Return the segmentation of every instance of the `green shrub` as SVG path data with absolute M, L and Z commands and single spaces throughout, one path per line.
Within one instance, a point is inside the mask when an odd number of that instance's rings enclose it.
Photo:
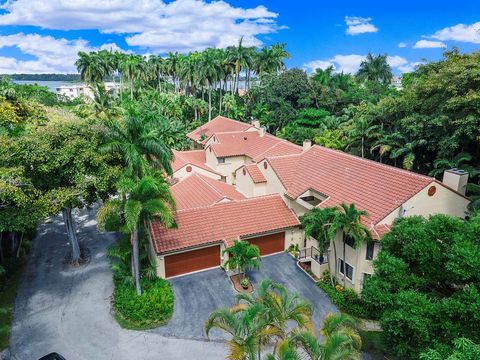
M 165 324 L 172 316 L 174 304 L 174 296 L 169 282 L 163 279 L 158 278 L 154 280 L 142 279 L 142 286 L 143 292 L 141 296 L 137 296 L 135 288 L 132 284 L 124 281 L 120 278 L 116 276 L 115 283 L 115 289 L 113 301 L 113 306 L 115 317 L 121 326 L 125 328 L 138 330 L 154 328 Z
M 322 280 L 316 283 L 321 289 L 325 291 L 331 300 L 341 311 L 346 313 L 352 316 L 360 318 L 369 318 L 368 312 L 360 297 L 351 289 L 342 289 L 341 291 L 337 291 L 334 287 L 332 287 L 328 279 L 328 281 Z

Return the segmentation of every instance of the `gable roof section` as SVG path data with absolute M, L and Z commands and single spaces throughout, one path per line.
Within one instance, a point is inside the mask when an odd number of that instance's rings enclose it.
M 414 173 L 338 151 L 314 145 L 311 149 L 299 155 L 267 158 L 267 159 L 287 190 L 286 196 L 295 199 L 309 189 L 315 190 L 328 196 L 318 207 L 338 206 L 343 202 L 348 203 L 355 203 L 358 208 L 366 210 L 370 217 L 363 222 L 376 224 L 410 198 L 431 183 L 435 179 Z
M 206 139 L 215 133 L 223 132 L 246 131 L 252 127 L 252 125 L 235 120 L 225 117 L 219 115 L 213 119 L 187 134 L 187 137 L 195 141 L 200 141 L 203 134 Z
M 245 196 L 236 190 L 234 186 L 222 182 L 197 173 L 193 173 L 172 186 L 171 187 L 171 192 L 176 202 L 177 210 L 181 210 L 212 205 L 226 199 L 229 200 L 240 200 L 245 198 Z
M 240 132 L 215 133 L 216 143 L 207 146 L 212 149 L 217 157 L 247 156 L 253 159 L 261 159 L 265 157 L 265 154 L 293 154 L 302 152 L 302 148 L 283 139 L 278 138 L 270 134 L 266 133 L 262 136 L 256 131 L 238 131 Z
M 172 169 L 174 173 L 186 165 L 189 164 L 193 165 L 218 175 L 222 175 L 206 165 L 206 155 L 204 150 L 199 150 L 181 151 L 173 150 L 174 159 L 172 163 Z
M 279 194 L 271 195 L 227 202 L 204 207 L 177 211 L 176 217 L 177 229 L 166 229 L 157 221 L 150 222 L 150 230 L 155 251 L 161 253 L 169 252 L 216 242 L 225 242 L 227 246 L 233 245 L 233 241 L 243 237 L 275 231 L 279 231 L 298 226 L 300 222 L 295 215 L 286 205 Z
M 267 182 L 267 180 L 264 176 L 263 174 L 258 167 L 257 164 L 248 164 L 250 165 L 245 165 L 245 168 L 247 172 L 250 176 L 253 182 L 256 183 L 262 183 Z

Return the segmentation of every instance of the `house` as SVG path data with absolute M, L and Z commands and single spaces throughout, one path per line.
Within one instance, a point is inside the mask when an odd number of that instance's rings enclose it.
M 298 245 L 305 260 L 311 261 L 311 270 L 318 276 L 329 268 L 341 282 L 345 277 L 345 286 L 360 291 L 364 279 L 373 273 L 372 260 L 376 258 L 381 245 L 380 239 L 398 217 L 417 215 L 427 216 L 439 213 L 464 217 L 469 200 L 464 196 L 468 174 L 454 169 L 446 172 L 442 182 L 435 179 L 342 152 L 315 145 L 306 140 L 301 147 L 267 133 L 257 124 L 250 125 L 222 117 L 218 117 L 191 133 L 190 137 L 201 149 L 175 153 L 174 172 L 180 181 L 171 187 L 178 204 L 177 229 L 165 229 L 155 222 L 151 224 L 151 257 L 157 262 L 157 271 L 160 276 L 169 277 L 222 265 L 221 251 L 236 239 L 245 239 L 259 246 L 262 256 L 285 250 L 292 245 Z M 343 203 L 352 203 L 369 214 L 361 220 L 371 231 L 375 240 L 355 249 L 349 238 L 345 238 L 345 263 L 343 259 L 344 235 L 339 231 L 327 254 L 319 254 L 317 240 L 304 237 L 298 218 L 315 207 L 321 208 L 338 206 Z
M 71 100 L 80 97 L 84 97 L 88 99 L 94 99 L 94 93 L 90 86 L 86 84 L 83 84 L 79 84 L 63 85 L 56 88 L 57 96 Z M 112 93 L 117 94 L 120 89 L 120 85 L 114 82 L 104 82 L 105 90 Z

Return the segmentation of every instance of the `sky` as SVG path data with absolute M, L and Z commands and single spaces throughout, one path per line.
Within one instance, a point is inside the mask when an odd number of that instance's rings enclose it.
M 480 5 L 478 0 L 378 1 L 266 0 L 226 0 L 222 1 L 196 0 L 0 0 L 0 73 L 76 73 L 75 62 L 78 51 L 90 51 L 108 49 L 145 54 L 165 54 L 170 51 L 184 52 L 201 50 L 208 47 L 224 47 L 236 44 L 242 35 L 246 45 L 265 46 L 279 42 L 286 43 L 291 56 L 287 61 L 287 67 L 299 67 L 308 71 L 332 65 L 336 70 L 354 74 L 367 53 L 388 54 L 388 60 L 395 74 L 410 71 L 419 63 L 441 59 L 444 50 L 456 46 L 463 52 L 480 51 Z

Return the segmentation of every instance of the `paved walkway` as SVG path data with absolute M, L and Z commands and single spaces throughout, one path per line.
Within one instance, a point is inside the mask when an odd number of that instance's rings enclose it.
M 79 241 L 90 249 L 92 258 L 87 267 L 74 271 L 63 271 L 62 259 L 69 250 L 62 220 L 54 217 L 53 223 L 41 225 L 23 280 L 20 285 L 15 308 L 11 350 L 14 359 L 37 359 L 46 354 L 55 351 L 65 356 L 67 360 L 96 359 L 213 359 L 225 359 L 226 353 L 224 342 L 226 335 L 216 330 L 212 332 L 212 341 L 206 341 L 203 335 L 203 324 L 212 310 L 233 304 L 235 294 L 225 273 L 218 269 L 173 279 L 172 283 L 176 298 L 174 314 L 168 325 L 149 331 L 131 331 L 120 328 L 110 314 L 110 300 L 113 289 L 112 278 L 104 250 L 116 241 L 114 234 L 98 234 L 94 217 L 95 210 L 81 212 L 77 219 L 80 231 Z M 325 313 L 336 310 L 324 293 L 300 270 L 296 268 L 294 260 L 286 253 L 263 258 L 261 269 L 250 274 L 255 284 L 266 276 L 285 284 L 290 290 L 298 292 L 314 303 L 314 323 L 318 329 Z

